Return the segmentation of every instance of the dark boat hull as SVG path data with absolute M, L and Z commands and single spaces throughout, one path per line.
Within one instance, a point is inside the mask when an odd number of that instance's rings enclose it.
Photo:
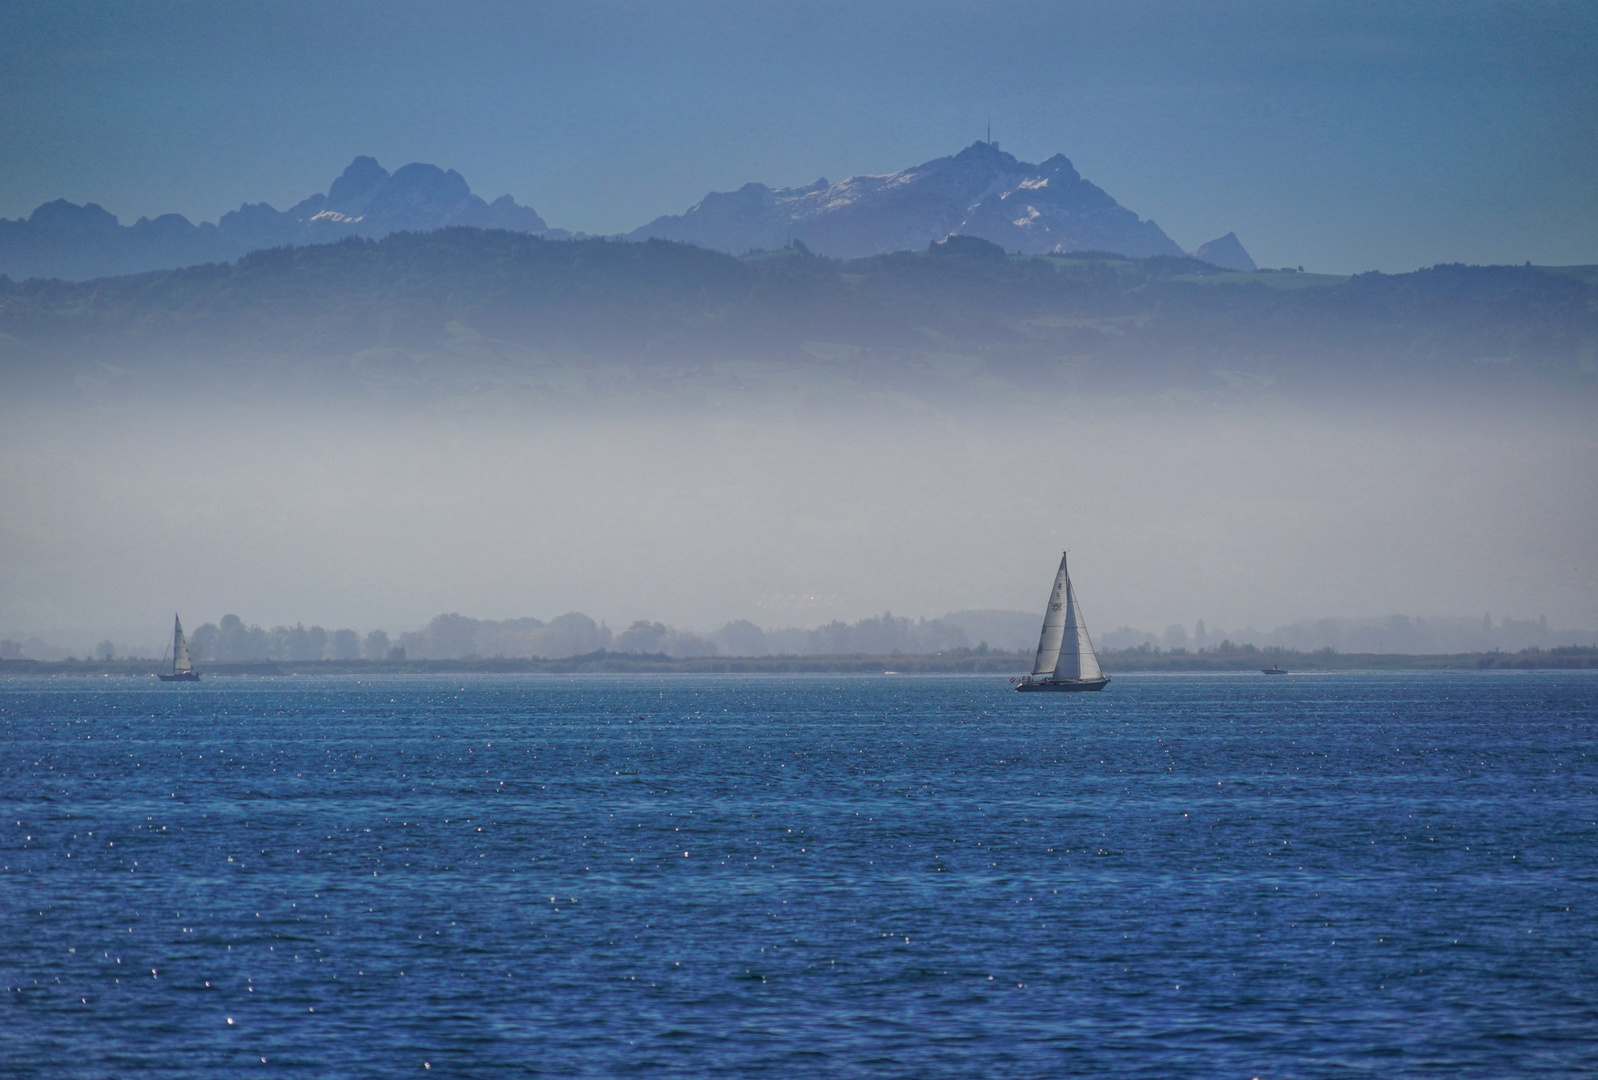
M 1081 692 L 1102 690 L 1111 679 L 1106 677 L 1096 680 L 1059 680 L 1053 679 L 1024 681 L 1017 684 L 1015 688 L 1018 692 Z
M 200 681 L 200 676 L 198 672 L 191 671 L 187 672 L 179 672 L 167 674 L 157 674 L 160 680 L 169 682 L 176 681 Z

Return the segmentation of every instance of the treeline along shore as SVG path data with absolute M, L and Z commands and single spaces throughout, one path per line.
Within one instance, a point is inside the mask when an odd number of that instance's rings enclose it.
M 672 658 L 666 655 L 601 651 L 559 659 L 521 658 L 259 661 L 212 662 L 199 665 L 204 675 L 228 677 L 254 676 L 353 675 L 651 673 L 716 674 L 1018 674 L 1030 669 L 1032 655 L 958 649 L 931 655 L 848 655 Z M 1139 649 L 1107 652 L 1099 658 L 1108 674 L 1175 672 L 1256 672 L 1271 664 L 1299 673 L 1346 671 L 1454 671 L 1598 669 L 1598 648 L 1566 647 L 1543 650 L 1423 655 L 1255 650 L 1155 653 Z M 62 661 L 0 660 L 0 676 L 152 676 L 165 667 L 155 660 L 66 660 Z

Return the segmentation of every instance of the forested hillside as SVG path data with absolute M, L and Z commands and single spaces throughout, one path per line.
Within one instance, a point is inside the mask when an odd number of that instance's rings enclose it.
M 1185 257 L 1134 259 L 1095 254 L 1016 256 L 982 240 L 959 237 L 924 250 L 847 261 L 816 257 L 799 246 L 739 258 L 673 242 L 552 241 L 510 232 L 457 228 L 255 253 L 235 262 L 80 283 L 0 280 L 0 375 L 12 392 L 99 396 L 190 389 L 238 396 L 296 392 L 405 398 L 468 394 L 538 400 L 585 394 L 732 393 L 762 388 L 847 393 L 873 388 L 1003 395 L 1038 390 L 1119 393 L 1363 392 L 1375 386 L 1546 386 L 1584 392 L 1598 379 L 1598 275 L 1590 268 L 1440 266 L 1403 275 L 1364 274 L 1346 278 L 1279 271 L 1231 272 Z

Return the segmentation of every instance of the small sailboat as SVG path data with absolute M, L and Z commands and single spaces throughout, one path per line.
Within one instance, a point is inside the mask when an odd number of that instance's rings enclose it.
M 1062 558 L 1048 603 L 1032 673 L 1021 678 L 1014 688 L 1018 691 L 1099 691 L 1110 681 L 1102 672 L 1084 622 L 1068 575 L 1066 554 Z
M 170 673 L 158 673 L 158 677 L 163 681 L 200 681 L 200 676 L 193 666 L 186 638 L 183 632 L 180 621 L 175 614 L 172 648 L 173 659 Z

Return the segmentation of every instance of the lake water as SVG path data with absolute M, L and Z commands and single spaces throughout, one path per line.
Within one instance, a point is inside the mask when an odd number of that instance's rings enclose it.
M 1591 673 L 1120 676 L 1099 695 L 1016 695 L 995 677 L 585 676 L 221 679 L 188 686 L 108 678 L 0 681 L 0 984 L 0 1072 L 9 1077 L 630 1077 L 1569 1077 L 1598 1069 L 1598 679 Z

